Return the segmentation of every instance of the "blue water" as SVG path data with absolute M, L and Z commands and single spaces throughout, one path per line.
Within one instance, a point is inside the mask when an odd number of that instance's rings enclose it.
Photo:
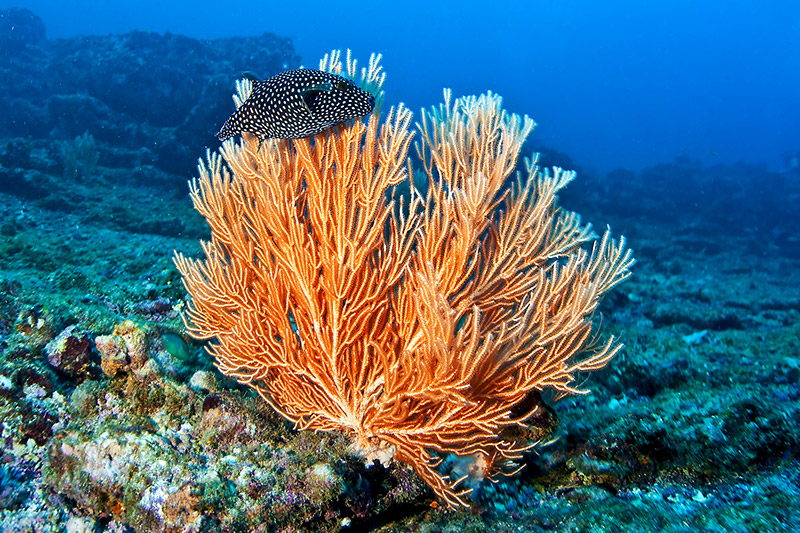
M 266 31 L 290 37 L 306 66 L 314 66 L 326 50 L 350 48 L 363 59 L 373 51 L 383 52 L 389 102 L 403 101 L 414 109 L 439 103 L 443 86 L 452 88 L 456 96 L 491 90 L 504 96 L 507 110 L 532 116 L 539 124 L 533 140 L 569 154 L 581 167 L 605 171 L 620 167 L 636 170 L 684 155 L 707 164 L 766 163 L 773 171 L 785 168 L 800 146 L 800 2 L 786 0 L 766 2 L 714 0 L 699 2 L 689 0 L 596 2 L 587 0 L 543 1 L 502 3 L 409 1 L 403 2 L 224 2 L 142 0 L 137 2 L 20 0 L 0 2 L 0 7 L 28 7 L 44 19 L 49 38 L 124 32 L 135 29 L 177 33 L 203 38 L 261 34 Z

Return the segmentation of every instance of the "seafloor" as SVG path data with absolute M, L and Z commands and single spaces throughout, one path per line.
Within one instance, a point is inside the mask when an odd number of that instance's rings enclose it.
M 800 171 L 790 157 L 783 173 L 745 165 L 704 168 L 685 158 L 636 173 L 620 170 L 601 176 L 581 171 L 560 202 L 596 225 L 626 236 L 638 259 L 633 276 L 602 305 L 604 329 L 621 337 L 627 347 L 607 368 L 586 378 L 590 394 L 551 403 L 554 434 L 526 458 L 526 467 L 518 476 L 480 487 L 471 513 L 442 509 L 426 486 L 404 465 L 368 468 L 348 453 L 347 442 L 337 435 L 296 432 L 251 392 L 220 376 L 199 343 L 186 337 L 179 315 L 186 296 L 171 260 L 173 250 L 196 256 L 207 229 L 187 198 L 186 180 L 229 109 L 233 77 L 245 69 L 267 74 L 299 64 L 290 41 L 273 36 L 203 42 L 179 36 L 142 33 L 50 41 L 40 20 L 26 10 L 0 10 L 0 304 L 0 406 L 2 457 L 0 464 L 0 527 L 3 532 L 84 531 L 656 531 L 800 531 L 800 423 Z M 575 167 L 565 155 L 533 146 L 543 152 L 542 163 Z

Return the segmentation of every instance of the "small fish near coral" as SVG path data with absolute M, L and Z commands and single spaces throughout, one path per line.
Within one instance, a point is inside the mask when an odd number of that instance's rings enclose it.
M 342 122 L 367 115 L 373 111 L 376 97 L 359 87 L 350 79 L 334 74 L 313 69 L 301 68 L 280 73 L 262 81 L 252 80 L 252 90 L 245 100 L 227 120 L 216 135 L 219 140 L 223 141 L 243 132 L 253 133 L 262 140 L 270 138 L 301 138 L 316 135 Z

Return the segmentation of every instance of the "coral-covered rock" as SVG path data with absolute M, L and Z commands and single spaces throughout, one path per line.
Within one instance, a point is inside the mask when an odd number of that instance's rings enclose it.
M 56 415 L 43 408 L 26 407 L 21 410 L 22 419 L 19 430 L 25 439 L 33 439 L 37 445 L 41 446 L 47 442 L 53 435 L 53 428 L 58 419 Z
M 127 347 L 123 339 L 113 335 L 107 336 L 100 336 L 95 339 L 97 349 L 101 355 L 101 367 L 104 373 L 110 377 L 114 377 L 119 372 L 123 370 L 127 367 L 128 361 Z
M 202 406 L 202 415 L 199 430 L 199 439 L 202 444 L 213 448 L 226 449 L 228 444 L 242 439 L 242 433 L 252 433 L 254 429 L 252 422 L 248 417 L 248 412 L 237 408 L 237 405 L 229 393 L 216 393 L 206 396 Z
M 134 307 L 134 311 L 138 314 L 150 316 L 157 315 L 163 315 L 172 312 L 172 305 L 168 298 L 161 297 L 147 300 L 137 303 Z
M 214 393 L 218 391 L 219 387 L 215 375 L 207 371 L 201 370 L 194 373 L 189 380 L 189 386 L 196 391 L 206 391 Z
M 143 470 L 156 474 L 163 474 L 168 464 L 163 459 L 171 456 L 152 449 L 149 443 L 153 436 L 145 432 L 130 432 L 114 434 L 107 431 L 92 435 L 76 431 L 67 433 L 48 451 L 48 468 L 45 473 L 48 483 L 61 494 L 74 499 L 80 505 L 97 510 L 109 516 L 120 517 L 124 515 L 129 504 L 125 501 L 126 487 L 131 485 L 133 476 Z
M 168 529 L 176 531 L 186 530 L 182 527 L 195 523 L 199 523 L 201 517 L 200 500 L 199 495 L 203 493 L 191 483 L 187 483 L 178 490 L 168 495 L 163 504 L 162 511 L 165 525 Z
M 85 377 L 91 364 L 92 356 L 92 344 L 88 335 L 77 327 L 73 325 L 66 328 L 53 340 L 45 346 L 45 350 L 51 366 L 73 378 Z
M 111 335 L 99 336 L 95 339 L 96 348 L 101 355 L 101 368 L 106 375 L 113 377 L 121 371 L 137 371 L 143 368 L 148 359 L 147 355 L 148 339 L 144 329 L 132 321 L 128 320 L 116 326 Z

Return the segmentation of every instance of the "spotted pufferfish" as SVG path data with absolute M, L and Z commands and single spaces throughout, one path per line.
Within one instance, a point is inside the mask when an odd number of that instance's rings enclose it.
M 359 87 L 351 80 L 338 75 L 312 69 L 301 68 L 282 72 L 262 81 L 254 80 L 251 93 L 241 105 L 226 121 L 216 135 L 219 140 L 223 141 L 243 132 L 253 133 L 262 140 L 270 138 L 287 139 L 309 137 L 320 133 L 344 121 L 364 116 L 372 112 L 376 97 Z

